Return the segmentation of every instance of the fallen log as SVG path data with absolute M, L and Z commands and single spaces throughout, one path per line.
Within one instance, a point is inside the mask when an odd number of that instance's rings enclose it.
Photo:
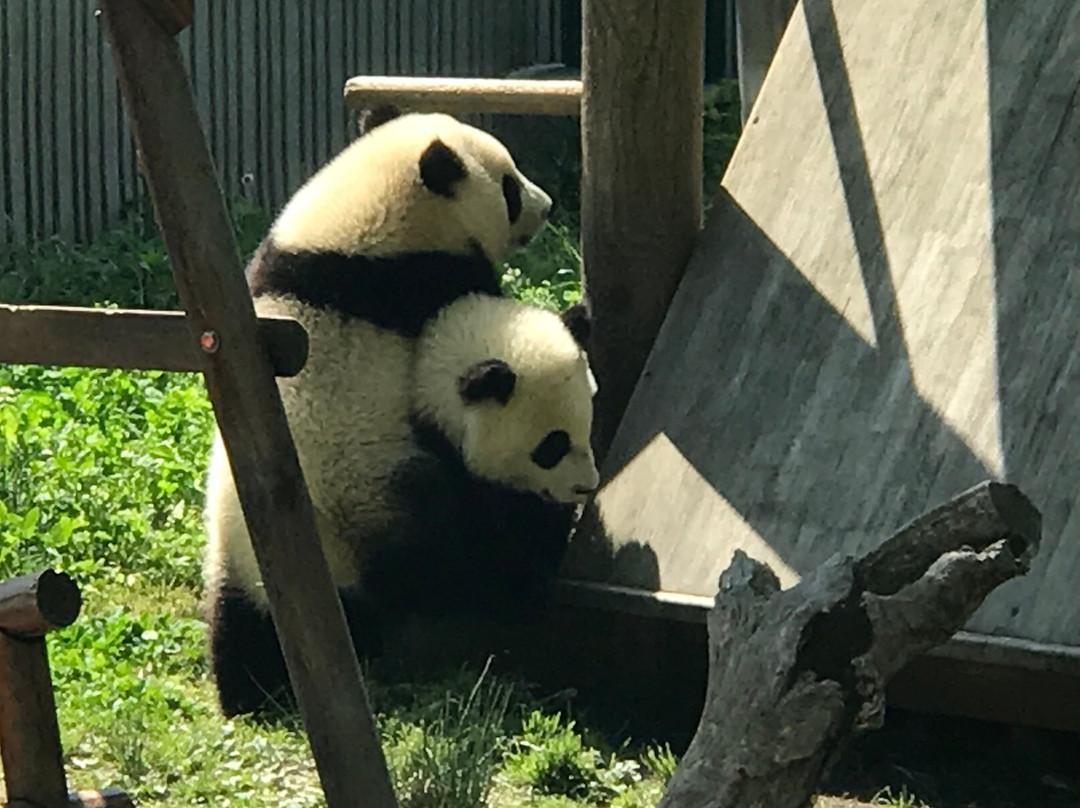
M 918 518 L 862 558 L 835 556 L 795 586 L 781 592 L 778 577 L 766 566 L 739 551 L 719 581 L 719 591 L 709 615 L 709 673 L 704 710 L 694 738 L 669 783 L 659 808 L 805 808 L 848 738 L 858 731 L 879 726 L 883 720 L 885 684 L 910 660 L 953 636 L 995 587 L 1026 572 L 1040 540 L 1041 514 L 1015 486 L 986 481 Z

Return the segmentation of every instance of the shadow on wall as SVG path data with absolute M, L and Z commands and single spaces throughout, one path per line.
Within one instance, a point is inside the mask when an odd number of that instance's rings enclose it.
M 606 464 L 604 479 L 610 493 L 659 434 L 667 439 L 709 490 L 684 500 L 679 458 L 647 467 L 614 505 L 613 493 L 599 495 L 605 525 L 593 506 L 575 540 L 567 567 L 575 577 L 645 586 L 651 574 L 637 550 L 620 556 L 616 549 L 629 541 L 654 547 L 666 590 L 715 593 L 720 524 L 708 497 L 727 504 L 795 572 L 803 575 L 831 554 L 873 546 L 910 519 L 981 480 L 1002 475 L 1024 489 L 1044 514 L 1045 542 L 1028 576 L 996 592 L 979 629 L 1080 645 L 1080 615 L 1064 593 L 1080 576 L 1080 553 L 1071 538 L 1080 532 L 1080 509 L 1072 508 L 1080 459 L 1080 231 L 1080 104 L 1080 5 L 1062 0 L 1029 7 L 993 0 L 985 6 L 986 53 L 964 56 L 987 61 L 989 188 L 957 183 L 948 175 L 960 155 L 969 167 L 987 146 L 980 121 L 967 119 L 963 130 L 950 130 L 947 95 L 959 92 L 941 65 L 905 98 L 877 102 L 910 105 L 890 113 L 903 125 L 926 124 L 939 136 L 931 151 L 873 125 L 864 95 L 857 100 L 845 58 L 855 58 L 849 41 L 842 50 L 836 12 L 830 0 L 807 0 L 801 5 L 820 92 L 846 212 L 840 224 L 818 217 L 813 197 L 791 197 L 804 232 L 798 267 L 743 206 L 743 191 L 721 193 Z M 821 278 L 814 261 L 827 261 L 843 228 L 848 227 L 874 338 L 867 340 L 808 278 Z M 920 220 L 919 200 L 956 200 L 955 219 Z M 996 386 L 1000 435 L 970 411 Z M 992 243 L 981 263 L 972 263 L 982 245 L 954 241 L 984 232 L 983 215 L 992 217 Z M 985 313 L 968 284 L 989 284 Z M 959 8 L 968 37 L 979 10 Z M 949 321 L 927 321 L 926 311 L 951 313 Z M 756 167 L 763 173 L 796 171 L 797 166 Z M 991 453 L 970 436 L 990 434 Z M 951 393 L 945 400 L 926 394 L 926 386 Z M 917 286 L 927 270 L 937 274 L 924 289 Z M 904 333 L 914 319 L 922 332 Z

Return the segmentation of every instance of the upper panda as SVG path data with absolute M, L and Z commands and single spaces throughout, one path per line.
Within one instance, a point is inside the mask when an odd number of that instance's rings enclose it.
M 382 123 L 358 138 L 300 188 L 282 210 L 249 267 L 248 278 L 253 296 L 288 296 L 304 304 L 362 320 L 413 338 L 432 314 L 470 291 L 501 295 L 497 265 L 513 250 L 526 245 L 544 224 L 551 209 L 551 198 L 521 173 L 505 146 L 493 136 L 444 114 L 407 114 Z
M 309 336 L 308 362 L 298 375 L 277 382 L 314 510 L 321 543 L 335 585 L 342 590 L 357 585 L 373 537 L 391 528 L 396 517 L 390 476 L 417 448 L 412 416 L 412 365 L 418 336 L 433 316 L 467 294 L 500 300 L 498 261 L 536 235 L 551 208 L 550 198 L 520 173 L 507 151 L 496 138 L 445 115 L 406 115 L 382 124 L 356 140 L 301 187 L 281 211 L 247 270 L 257 313 L 293 317 L 303 325 Z M 252 710 L 266 695 L 253 686 L 251 672 L 284 675 L 261 577 L 239 503 L 225 447 L 216 434 L 207 478 L 206 519 L 208 538 L 204 575 L 213 669 L 223 709 L 230 714 Z

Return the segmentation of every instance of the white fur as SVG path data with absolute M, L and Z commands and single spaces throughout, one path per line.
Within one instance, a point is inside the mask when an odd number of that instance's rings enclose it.
M 270 231 L 277 246 L 285 251 L 330 251 L 377 256 L 429 250 L 469 254 L 472 240 L 479 243 L 488 259 L 496 263 L 524 244 L 541 228 L 552 203 L 550 197 L 518 170 L 505 146 L 494 136 L 442 114 L 408 114 L 384 123 L 356 140 L 319 171 L 291 198 Z M 418 159 L 437 138 L 465 163 L 467 175 L 456 187 L 452 200 L 435 194 L 421 184 Z M 502 189 L 503 175 L 515 176 L 522 188 L 522 214 L 511 226 Z
M 585 354 L 557 314 L 510 300 L 475 294 L 464 297 L 442 310 L 426 327 L 417 346 L 413 407 L 442 429 L 461 453 L 467 467 L 479 476 L 523 490 L 547 494 L 561 502 L 580 502 L 599 482 L 591 447 L 592 399 L 596 386 Z M 475 362 L 500 358 L 517 374 L 512 397 L 504 404 L 491 400 L 468 404 L 459 395 L 458 381 Z M 532 462 L 530 455 L 545 436 L 556 429 L 568 432 L 572 450 L 553 469 L 544 470 Z
M 505 147 L 494 137 L 445 115 L 407 115 L 382 124 L 353 143 L 317 173 L 290 200 L 271 229 L 271 238 L 282 251 L 326 251 L 384 256 L 427 250 L 468 254 L 476 241 L 493 263 L 530 239 L 543 224 L 551 199 L 518 171 Z M 394 516 L 384 497 L 389 474 L 416 449 L 408 423 L 415 341 L 360 320 L 315 309 L 289 298 L 262 297 L 255 301 L 258 313 L 294 316 L 309 332 L 309 360 L 299 375 L 277 381 L 315 511 L 317 524 L 334 581 L 339 586 L 354 584 L 365 549 L 356 539 L 384 526 Z M 248 593 L 262 607 L 268 605 L 220 436 L 216 435 L 208 478 L 206 518 L 209 538 L 204 573 L 211 598 L 226 581 Z M 437 137 L 466 165 L 467 176 L 456 186 L 453 200 L 436 195 L 424 187 L 419 176 L 419 158 Z M 487 467 L 513 457 L 512 448 L 520 448 L 503 421 L 490 419 L 503 425 L 484 440 L 466 442 L 473 457 L 489 451 Z M 522 215 L 510 225 L 501 180 L 511 173 L 522 187 Z M 506 435 L 506 447 L 498 447 L 498 435 Z M 584 470 L 575 477 L 591 480 Z
M 412 341 L 362 321 L 345 318 L 288 300 L 261 298 L 255 302 L 259 314 L 292 316 L 303 324 L 309 335 L 309 361 L 297 376 L 277 380 L 305 479 L 316 511 L 319 532 L 335 584 L 346 585 L 356 582 L 358 555 L 366 550 L 345 539 L 342 534 L 375 530 L 391 518 L 383 496 L 388 472 L 409 453 L 413 445 L 407 417 L 409 399 L 407 370 L 412 356 Z M 208 550 L 204 569 L 209 591 L 214 592 L 227 578 L 266 606 L 261 579 L 219 434 L 215 436 L 207 488 Z

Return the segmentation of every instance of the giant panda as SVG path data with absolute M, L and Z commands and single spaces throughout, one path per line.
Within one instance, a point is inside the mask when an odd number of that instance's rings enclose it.
M 375 538 L 362 570 L 362 597 L 376 609 L 398 616 L 410 613 L 431 615 L 496 613 L 514 617 L 536 611 L 562 558 L 577 508 L 599 483 L 591 446 L 592 400 L 597 388 L 585 348 L 589 325 L 587 310 L 577 305 L 561 316 L 542 309 L 481 295 L 468 295 L 445 308 L 427 325 L 417 345 L 409 410 L 416 450 L 396 466 L 386 493 L 395 515 L 390 530 Z
M 506 149 L 494 137 L 445 115 L 405 115 L 383 123 L 363 135 L 312 177 L 283 208 L 247 269 L 248 281 L 258 313 L 294 316 L 309 334 L 309 360 L 301 373 L 278 384 L 315 511 L 317 526 L 335 585 L 344 592 L 359 585 L 371 538 L 394 531 L 392 476 L 419 447 L 411 409 L 410 375 L 416 342 L 431 317 L 467 294 L 494 300 L 501 294 L 496 266 L 509 251 L 527 243 L 545 222 L 552 200 L 520 173 Z M 204 573 L 211 664 L 223 712 L 230 715 L 258 710 L 287 679 L 261 580 L 220 435 L 215 435 L 207 481 L 206 520 L 208 539 Z M 348 615 L 359 644 L 361 617 Z
M 343 570 L 341 558 L 330 555 L 333 548 L 358 552 L 347 574 L 335 578 L 357 650 L 363 655 L 378 648 L 384 628 L 407 614 L 475 614 L 497 608 L 512 618 L 537 606 L 561 559 L 576 509 L 597 486 L 598 474 L 590 443 L 595 382 L 583 343 L 583 313 L 577 308 L 563 315 L 484 294 L 471 294 L 445 307 L 424 327 L 407 366 L 409 438 L 394 439 L 393 452 L 368 458 L 364 481 L 363 519 L 353 519 L 345 528 L 321 521 L 318 528 L 333 571 Z M 212 663 L 222 709 L 226 714 L 261 711 L 270 700 L 288 700 L 291 689 L 247 535 L 212 532 L 207 575 L 216 582 L 212 602 Z M 244 526 L 235 494 L 218 514 L 235 530 Z M 361 425 L 355 442 L 376 443 L 383 437 Z

